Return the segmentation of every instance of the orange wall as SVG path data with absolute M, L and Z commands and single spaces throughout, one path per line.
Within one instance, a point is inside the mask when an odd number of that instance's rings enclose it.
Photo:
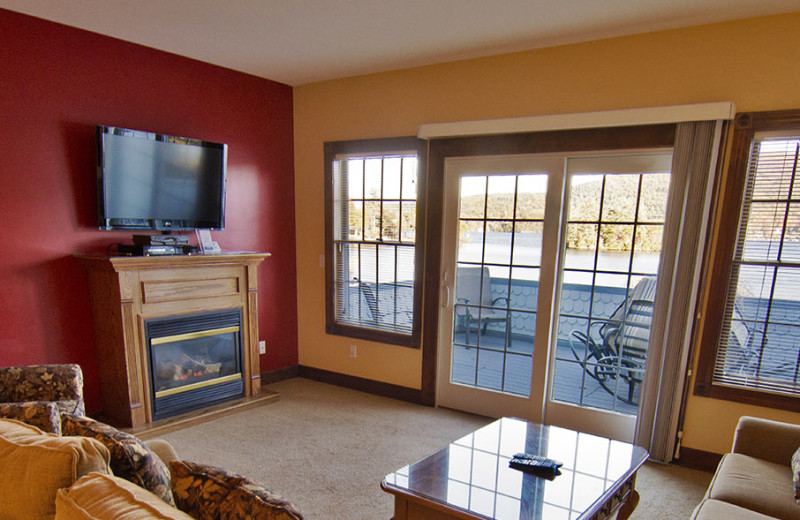
M 324 251 L 323 141 L 415 135 L 421 123 L 512 117 L 732 100 L 740 111 L 800 108 L 800 66 L 795 49 L 800 48 L 800 13 L 793 14 L 639 35 L 311 84 L 295 88 L 295 166 L 299 341 L 299 363 L 312 367 L 418 389 L 421 385 L 421 352 L 416 350 L 325 335 L 324 274 L 320 258 Z M 695 397 L 689 399 L 684 445 L 704 450 L 726 452 L 736 420 L 743 413 L 800 421 L 800 415 L 780 413 Z M 350 344 L 358 345 L 358 358 L 349 357 Z

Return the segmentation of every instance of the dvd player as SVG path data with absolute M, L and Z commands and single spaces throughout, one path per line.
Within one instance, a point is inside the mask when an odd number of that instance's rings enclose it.
M 176 255 L 193 254 L 199 252 L 199 247 L 188 245 L 142 245 L 118 244 L 118 252 L 123 255 L 142 256 L 165 256 Z
M 133 243 L 138 246 L 159 245 L 164 245 L 181 246 L 189 244 L 189 235 L 147 235 L 135 234 L 131 237 L 133 238 Z

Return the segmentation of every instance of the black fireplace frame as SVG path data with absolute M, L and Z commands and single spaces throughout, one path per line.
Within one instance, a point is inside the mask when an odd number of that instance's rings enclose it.
M 243 361 L 242 322 L 242 312 L 239 308 L 146 319 L 144 324 L 147 353 L 149 389 L 152 420 L 159 420 L 245 396 L 245 379 Z M 237 329 L 234 333 L 234 343 L 236 372 L 239 377 L 194 388 L 165 396 L 157 397 L 153 340 L 166 337 L 225 329 L 233 326 Z

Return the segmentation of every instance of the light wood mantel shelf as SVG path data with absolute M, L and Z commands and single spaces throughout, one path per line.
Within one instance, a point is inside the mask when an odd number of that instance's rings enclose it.
M 247 253 L 210 255 L 144 256 L 119 256 L 75 255 L 87 270 L 104 418 L 118 427 L 139 427 L 153 422 L 147 347 L 144 332 L 145 319 L 228 309 L 242 309 L 243 372 L 246 396 L 258 395 L 261 387 L 258 347 L 257 267 L 270 253 Z

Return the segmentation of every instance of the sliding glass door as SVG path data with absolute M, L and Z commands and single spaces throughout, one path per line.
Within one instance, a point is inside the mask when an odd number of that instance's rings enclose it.
M 669 184 L 670 153 L 652 152 L 622 155 L 558 154 L 448 158 L 445 169 L 445 221 L 443 233 L 442 307 L 440 326 L 437 404 L 492 416 L 511 415 L 580 429 L 622 439 L 632 439 L 641 380 L 644 371 Z
M 562 241 L 557 298 L 558 311 L 553 321 L 554 339 L 552 343 L 550 389 L 545 418 L 547 422 L 585 430 L 588 423 L 593 431 L 611 437 L 631 440 L 635 426 L 642 383 L 646 366 L 670 182 L 671 152 L 631 155 L 573 157 L 566 160 L 568 190 L 563 207 Z
M 558 157 L 526 155 L 520 156 L 452 159 L 448 161 L 446 169 L 446 212 L 443 287 L 446 302 L 441 314 L 438 404 L 488 415 L 530 417 L 533 410 L 540 409 L 544 397 L 542 385 L 531 384 L 542 376 L 534 376 L 535 358 L 547 350 L 546 341 L 534 334 L 538 324 L 547 322 L 550 314 L 540 315 L 539 287 L 543 272 L 543 242 L 550 172 L 559 170 L 562 160 Z M 548 269 L 548 284 L 552 286 L 552 269 Z

